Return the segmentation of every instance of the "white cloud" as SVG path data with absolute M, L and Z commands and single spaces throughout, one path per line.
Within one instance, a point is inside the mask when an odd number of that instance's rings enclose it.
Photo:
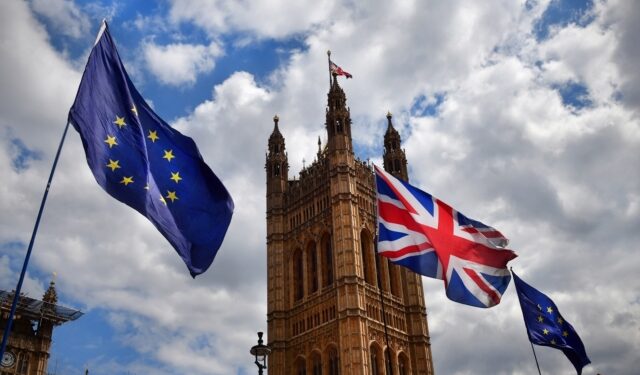
M 143 50 L 145 60 L 153 74 L 163 83 L 176 86 L 195 83 L 196 79 L 199 74 L 208 73 L 214 69 L 216 58 L 220 57 L 224 51 L 217 43 L 213 42 L 208 45 L 196 45 L 179 43 L 160 46 L 150 41 L 143 46 Z
M 233 31 L 248 32 L 258 37 L 284 37 L 296 33 L 305 33 L 321 24 L 329 24 L 331 20 L 342 12 L 346 12 L 348 8 L 339 2 L 331 0 L 311 1 L 298 1 L 274 0 L 267 2 L 254 1 L 250 2 L 242 2 L 230 0 L 218 0 L 214 1 L 202 0 L 171 0 L 170 19 L 176 23 L 185 22 L 191 22 L 215 35 Z
M 74 38 L 79 38 L 87 35 L 90 29 L 90 24 L 88 16 L 77 6 L 73 0 L 31 0 L 32 10 L 45 18 L 52 23 L 52 25 L 56 31 L 64 35 Z

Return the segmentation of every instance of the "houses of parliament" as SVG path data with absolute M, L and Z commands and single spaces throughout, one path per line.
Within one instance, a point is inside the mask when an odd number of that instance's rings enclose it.
M 289 179 L 289 166 L 285 138 L 279 129 L 279 118 L 274 116 L 274 128 L 269 138 L 266 159 L 266 191 L 268 306 L 268 343 L 272 351 L 268 363 L 269 375 L 406 375 L 411 374 L 430 375 L 434 373 L 423 289 L 420 276 L 375 254 L 374 244 L 376 227 L 376 195 L 374 174 L 370 165 L 355 157 L 351 134 L 352 123 L 344 92 L 333 73 L 326 108 L 327 143 L 323 148 L 319 141 L 316 161 L 299 172 L 299 178 Z M 401 146 L 401 139 L 388 113 L 388 125 L 384 138 L 384 169 L 400 179 L 408 180 L 406 155 Z

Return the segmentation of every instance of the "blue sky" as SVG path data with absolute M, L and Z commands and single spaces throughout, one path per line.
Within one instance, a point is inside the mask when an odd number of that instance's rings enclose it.
M 583 374 L 631 374 L 640 364 L 640 280 L 636 277 L 640 221 L 640 74 L 637 69 L 640 5 L 620 0 L 434 1 L 367 2 L 367 6 L 346 0 L 249 2 L 168 0 L 151 2 L 48 0 L 0 2 L 0 167 L 5 173 L 0 191 L 0 289 L 14 288 L 53 157 L 87 57 L 103 17 L 107 19 L 123 61 L 137 88 L 167 122 L 195 140 L 206 161 L 225 183 L 236 203 L 235 215 L 224 244 L 209 272 L 193 281 L 169 245 L 144 218 L 105 195 L 89 173 L 77 132 L 70 130 L 55 178 L 24 288 L 31 297 L 41 297 L 54 271 L 61 303 L 85 311 L 83 317 L 56 330 L 49 370 L 62 374 L 81 373 L 87 366 L 93 374 L 244 374 L 256 371 L 247 350 L 256 343 L 255 331 L 266 330 L 266 288 L 264 155 L 274 113 L 279 115 L 291 166 L 290 179 L 314 158 L 318 136 L 325 140 L 324 111 L 328 86 L 326 52 L 355 78 L 341 81 L 351 110 L 356 156 L 380 163 L 387 111 L 391 111 L 409 160 L 411 181 L 477 219 L 497 227 L 511 239 L 511 247 L 520 255 L 512 264 L 521 277 L 552 297 L 581 335 L 593 363 Z M 448 374 L 519 374 L 535 372 L 515 294 L 508 290 L 500 306 L 485 311 L 448 302 L 440 282 L 423 278 L 436 372 Z M 543 373 L 573 374 L 572 366 L 558 351 L 542 348 L 537 350 Z

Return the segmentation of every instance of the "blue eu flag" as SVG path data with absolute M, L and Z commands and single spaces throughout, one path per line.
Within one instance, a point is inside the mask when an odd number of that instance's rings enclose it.
M 578 374 L 581 374 L 582 368 L 591 362 L 587 356 L 584 345 L 572 325 L 563 318 L 553 301 L 544 294 L 529 285 L 523 281 L 513 272 L 514 282 L 520 303 L 529 339 L 533 344 L 550 347 L 562 350 L 567 357 L 576 369 Z
M 74 102 L 69 113 L 69 121 L 80 134 L 89 166 L 96 180 L 110 195 L 146 216 L 172 245 L 185 263 L 193 277 L 206 271 L 212 262 L 224 238 L 231 219 L 234 207 L 233 200 L 222 183 L 203 160 L 194 141 L 172 128 L 151 109 L 133 85 L 122 64 L 106 24 L 103 23 L 101 33 L 90 55 Z

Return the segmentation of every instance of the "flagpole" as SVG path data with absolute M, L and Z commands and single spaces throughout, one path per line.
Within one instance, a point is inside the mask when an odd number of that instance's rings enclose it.
M 381 305 L 383 320 L 383 324 L 385 336 L 385 343 L 387 347 L 386 355 L 384 355 L 386 361 L 388 355 L 390 356 L 390 352 L 388 328 L 386 318 L 385 304 L 384 302 L 382 290 L 382 284 L 380 270 L 377 270 L 377 281 L 379 293 L 379 297 Z M 376 227 L 376 234 L 374 238 L 374 247 L 376 259 L 382 260 L 378 253 L 378 245 L 377 224 Z M 391 370 L 391 375 L 393 375 L 393 366 L 389 357 L 389 362 Z M 381 266 L 382 262 L 379 263 Z
M 331 64 L 330 59 L 331 51 L 329 50 L 327 50 L 329 74 L 329 88 L 331 88 L 331 82 L 332 84 L 331 77 Z
M 34 227 L 23 265 L 20 277 L 15 291 L 9 316 L 5 327 L 1 346 L 0 347 L 0 359 L 4 355 L 15 313 L 26 271 L 33 247 L 41 218 L 54 174 L 69 126 L 69 121 L 67 121 L 53 164 L 43 196 Z
M 541 373 L 539 365 L 536 354 L 534 348 L 533 343 L 530 342 L 534 357 L 538 371 L 539 375 L 541 375 Z
M 385 305 L 382 292 L 382 286 L 380 270 L 377 270 L 377 281 L 382 312 L 383 318 L 383 324 L 385 336 L 385 341 L 387 348 L 387 355 L 383 355 L 386 361 L 388 355 L 390 356 L 390 351 L 388 329 L 386 320 L 386 316 Z M 374 248 L 376 259 L 380 259 L 380 255 L 378 253 L 378 240 L 379 218 L 377 204 L 377 199 L 376 201 L 375 207 L 376 215 L 376 219 L 374 233 L 375 231 L 374 242 Z M 389 356 L 389 363 L 391 371 L 391 375 L 394 373 L 393 368 L 390 357 Z

